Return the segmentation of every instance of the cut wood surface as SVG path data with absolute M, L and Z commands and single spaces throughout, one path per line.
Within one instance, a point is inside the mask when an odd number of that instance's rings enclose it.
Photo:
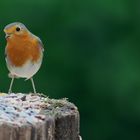
M 51 99 L 47 97 L 41 96 L 43 95 L 28 94 L 16 93 L 18 94 L 11 93 L 13 94 L 7 94 L 1 93 L 0 96 L 0 140 L 79 140 L 81 139 L 79 135 L 79 113 L 77 108 L 74 104 L 69 102 L 65 99 L 61 99 L 59 100 L 55 99 Z

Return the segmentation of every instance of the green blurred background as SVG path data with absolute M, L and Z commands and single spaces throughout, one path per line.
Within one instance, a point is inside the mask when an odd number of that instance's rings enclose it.
M 70 101 L 75 103 L 78 107 L 81 115 L 81 134 L 84 140 L 140 140 L 140 7 L 140 1 L 136 0 L 131 1 L 123 0 L 118 0 L 114 1 L 110 0 L 88 0 L 84 1 L 76 0 L 13 0 L 15 1 L 0 0 L 0 7 L 0 72 L 0 90 L 6 93 L 9 87 L 10 79 L 7 77 L 8 71 L 5 64 L 4 51 L 6 43 L 3 31 L 4 26 L 12 22 L 19 21 L 25 24 L 33 33 L 41 38 L 45 47 L 44 59 L 43 64 L 40 70 L 34 78 L 37 86 L 37 91 L 45 93 L 52 98 L 60 98 L 67 97 Z M 32 91 L 31 83 L 22 79 L 14 81 L 14 92 L 27 92 Z

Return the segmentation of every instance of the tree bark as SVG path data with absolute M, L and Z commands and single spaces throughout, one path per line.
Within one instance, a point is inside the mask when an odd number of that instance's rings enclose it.
M 58 100 L 54 99 L 50 99 L 46 97 L 42 97 L 37 95 L 28 94 L 30 95 L 24 94 L 16 94 L 8 95 L 4 94 L 6 95 L 0 96 L 0 110 L 4 111 L 4 113 L 0 112 L 0 140 L 79 140 L 81 139 L 79 135 L 79 113 L 77 107 L 73 104 L 69 102 L 65 99 Z M 32 109 L 34 109 L 38 111 L 39 108 L 39 112 L 37 114 L 36 111 L 33 115 L 30 113 L 33 113 Z M 10 110 L 7 115 L 6 109 L 10 106 Z M 18 102 L 21 104 L 20 108 L 18 108 Z M 3 106 L 7 108 L 5 109 L 1 109 Z M 12 106 L 15 110 L 12 111 Z M 15 117 L 14 121 L 12 119 Z M 12 117 L 9 115 L 13 115 Z M 33 100 L 36 99 L 38 100 Z M 26 115 L 27 112 L 27 117 Z

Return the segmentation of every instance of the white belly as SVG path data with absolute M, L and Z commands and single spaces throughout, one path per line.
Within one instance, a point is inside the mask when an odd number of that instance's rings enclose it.
M 35 75 L 39 69 L 42 63 L 43 53 L 42 54 L 39 60 L 36 62 L 34 63 L 30 61 L 32 60 L 27 61 L 23 66 L 19 67 L 12 66 L 8 60 L 6 58 L 7 66 L 11 74 L 17 76 L 18 77 L 30 79 L 29 78 L 33 77 L 33 75 Z

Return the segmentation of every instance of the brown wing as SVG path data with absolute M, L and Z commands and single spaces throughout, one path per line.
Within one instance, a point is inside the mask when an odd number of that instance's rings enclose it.
M 42 51 L 44 51 L 44 46 L 40 38 L 34 35 L 33 35 L 36 39 L 38 43 L 38 44 Z

